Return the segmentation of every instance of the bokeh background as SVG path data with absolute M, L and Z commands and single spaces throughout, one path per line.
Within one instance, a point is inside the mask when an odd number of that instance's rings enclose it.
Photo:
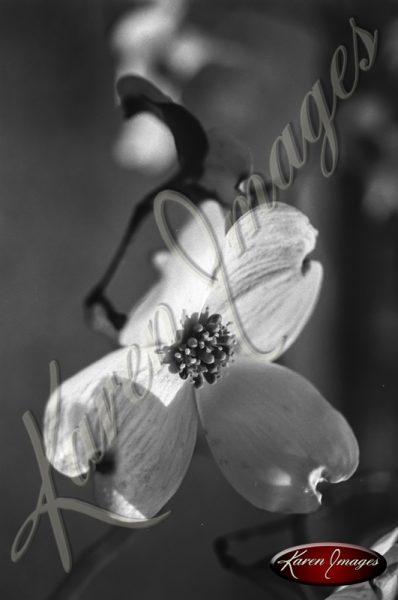
M 143 599 L 266 598 L 325 597 L 326 593 L 275 583 L 264 558 L 292 543 L 329 539 L 366 544 L 397 523 L 398 379 L 398 10 L 393 2 L 237 0 L 212 0 L 139 2 L 110 0 L 0 0 L 0 246 L 2 336 L 1 341 L 1 530 L 0 597 L 9 600 L 136 598 Z M 310 159 L 282 199 L 303 209 L 320 231 L 317 255 L 324 263 L 326 278 L 319 306 L 305 332 L 283 361 L 313 381 L 328 399 L 347 416 L 359 440 L 362 455 L 359 477 L 326 493 L 326 507 L 309 519 L 282 521 L 250 506 L 225 483 L 201 439 L 189 472 L 178 494 L 168 503 L 174 514 L 161 526 L 121 539 L 118 552 L 105 526 L 78 515 L 64 515 L 77 573 L 66 585 L 48 518 L 43 517 L 30 549 L 17 565 L 10 561 L 10 548 L 19 526 L 36 505 L 41 480 L 21 415 L 30 409 L 40 423 L 49 387 L 48 364 L 57 358 L 64 379 L 112 349 L 112 342 L 91 331 L 83 321 L 82 300 L 103 272 L 119 240 L 135 202 L 163 180 L 174 159 L 170 139 L 161 127 L 144 119 L 124 126 L 114 98 L 115 74 L 131 70 L 147 76 L 191 110 L 206 127 L 222 126 L 251 148 L 256 171 L 266 173 L 270 146 L 287 122 L 297 123 L 302 98 L 320 76 L 327 90 L 330 59 L 336 47 L 343 42 L 352 57 L 350 15 L 365 29 L 380 29 L 379 53 L 372 71 L 362 74 L 355 96 L 339 105 L 336 121 L 341 153 L 337 172 L 326 181 L 319 171 L 319 144 L 311 148 Z M 161 245 L 151 216 L 143 225 L 111 290 L 115 301 L 125 311 L 156 277 L 148 256 Z M 57 477 L 59 493 L 84 498 L 88 493 Z M 94 565 L 78 562 L 92 543 L 99 551 Z

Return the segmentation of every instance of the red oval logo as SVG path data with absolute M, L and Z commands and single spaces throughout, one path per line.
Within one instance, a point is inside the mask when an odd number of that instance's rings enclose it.
M 375 551 L 351 544 L 326 542 L 328 543 L 320 543 L 306 544 L 289 548 L 278 553 L 271 560 L 271 568 L 280 576 L 294 582 L 303 584 L 336 586 L 354 584 L 372 579 L 379 575 L 386 569 L 387 565 L 385 558 Z

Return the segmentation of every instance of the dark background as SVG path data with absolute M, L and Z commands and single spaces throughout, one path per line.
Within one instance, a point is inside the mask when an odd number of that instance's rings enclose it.
M 107 564 L 90 578 L 90 569 L 78 571 L 76 586 L 86 583 L 81 599 L 102 598 L 251 598 L 278 597 L 268 586 L 275 582 L 266 564 L 255 565 L 261 556 L 271 555 L 288 544 L 330 538 L 366 544 L 397 522 L 395 476 L 397 448 L 398 266 L 398 125 L 397 120 L 398 12 L 393 3 L 225 1 L 200 0 L 189 5 L 180 29 L 192 28 L 218 45 L 217 55 L 189 77 L 162 72 L 180 91 L 185 104 L 208 127 L 216 124 L 229 130 L 251 148 L 256 171 L 265 172 L 271 143 L 288 121 L 297 122 L 301 100 L 319 76 L 327 89 L 330 58 L 337 45 L 345 43 L 351 56 L 350 15 L 365 29 L 380 29 L 379 53 L 372 71 L 362 74 L 355 96 L 339 106 L 336 120 L 341 154 L 336 175 L 325 181 L 319 170 L 319 145 L 312 148 L 310 161 L 281 200 L 294 203 L 307 213 L 320 232 L 318 254 L 325 266 L 325 282 L 320 303 L 310 325 L 283 361 L 315 382 L 327 398 L 347 416 L 359 440 L 362 455 L 359 479 L 336 487 L 329 499 L 330 507 L 304 523 L 298 519 L 290 533 L 260 529 L 277 519 L 250 506 L 227 485 L 201 441 L 181 489 L 169 504 L 174 514 L 160 527 L 136 534 L 113 556 L 106 546 Z M 112 150 L 120 134 L 121 116 L 115 106 L 114 81 L 118 58 L 111 52 L 110 37 L 115 22 L 135 3 L 86 0 L 0 1 L 0 244 L 2 340 L 1 347 L 1 598 L 43 600 L 65 579 L 48 520 L 45 516 L 25 557 L 17 565 L 10 561 L 10 548 L 19 526 L 35 507 L 41 481 L 21 415 L 30 409 L 40 423 L 49 388 L 48 363 L 56 357 L 64 379 L 112 349 L 109 341 L 89 329 L 83 321 L 82 299 L 102 273 L 120 237 L 133 205 L 163 177 L 119 164 Z M 151 217 L 137 236 L 112 293 L 125 310 L 143 292 L 156 275 L 147 262 L 151 251 L 160 245 Z M 87 546 L 106 535 L 107 528 L 80 515 L 64 516 L 76 564 Z M 234 552 L 245 562 L 245 569 L 221 563 L 212 545 L 215 539 L 249 527 L 248 540 L 234 539 Z M 57 477 L 60 493 L 77 497 L 86 493 Z M 239 51 L 240 62 L 227 61 L 230 44 Z M 288 584 L 281 597 L 293 597 L 297 590 Z M 338 495 L 349 500 L 342 506 Z

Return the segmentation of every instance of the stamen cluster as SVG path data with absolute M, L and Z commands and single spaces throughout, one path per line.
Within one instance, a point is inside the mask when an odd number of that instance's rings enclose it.
M 228 328 L 229 323 L 223 326 L 221 314 L 209 314 L 208 307 L 205 312 L 193 314 L 182 322 L 183 329 L 178 331 L 178 341 L 166 350 L 165 362 L 169 364 L 171 371 L 177 373 L 184 380 L 190 378 L 196 388 L 201 388 L 205 381 L 210 384 L 214 384 L 221 376 L 221 371 L 228 363 L 233 355 L 233 347 L 236 343 L 235 336 L 231 334 Z

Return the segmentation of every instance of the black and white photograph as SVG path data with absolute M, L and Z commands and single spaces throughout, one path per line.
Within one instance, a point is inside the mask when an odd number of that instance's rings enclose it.
M 0 598 L 11 600 L 398 600 L 398 4 L 387 0 L 0 0 L 0 125 L 1 403 Z

